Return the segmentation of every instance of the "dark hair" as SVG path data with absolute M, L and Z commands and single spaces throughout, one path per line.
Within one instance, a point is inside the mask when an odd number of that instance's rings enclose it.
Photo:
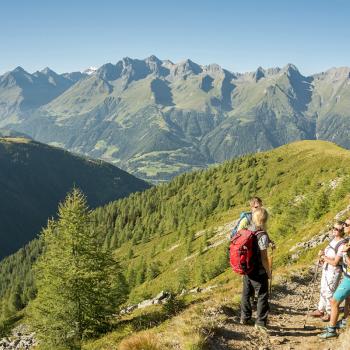
M 343 236 L 344 234 L 344 224 L 346 224 L 342 221 L 337 221 L 336 220 L 335 225 L 337 225 L 341 226 L 341 230 L 340 228 L 338 232 L 342 234 Z
M 256 196 L 254 197 L 252 197 L 249 202 L 249 205 L 252 206 L 255 202 L 259 203 L 260 206 L 262 206 L 263 202 L 262 204 L 262 199 Z

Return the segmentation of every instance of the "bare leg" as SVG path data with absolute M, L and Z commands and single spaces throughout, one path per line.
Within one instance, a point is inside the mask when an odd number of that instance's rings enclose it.
M 331 327 L 335 327 L 338 320 L 339 314 L 339 308 L 340 302 L 339 302 L 332 298 L 331 301 L 331 308 L 330 325 Z
M 345 301 L 344 314 L 343 318 L 345 319 L 349 316 L 350 308 L 350 297 L 347 297 Z

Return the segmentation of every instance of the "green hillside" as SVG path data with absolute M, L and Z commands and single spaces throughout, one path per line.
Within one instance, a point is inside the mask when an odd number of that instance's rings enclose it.
M 0 138 L 0 189 L 1 193 L 0 216 L 1 227 L 0 234 L 0 259 L 14 252 L 35 237 L 46 223 L 48 218 L 55 215 L 57 211 L 57 205 L 74 186 L 81 188 L 89 196 L 89 205 L 93 208 L 107 203 L 111 201 L 128 195 L 133 192 L 144 190 L 150 186 L 146 183 L 109 164 L 73 155 L 66 151 L 39 143 L 26 138 L 18 137 Z
M 227 236 L 233 221 L 246 206 L 247 201 L 253 194 L 262 197 L 271 217 L 268 229 L 277 246 L 275 264 L 282 272 L 296 266 L 308 266 L 319 247 L 301 253 L 297 261 L 292 260 L 290 248 L 300 242 L 309 240 L 321 231 L 337 213 L 348 205 L 350 189 L 350 152 L 331 143 L 319 141 L 304 141 L 294 143 L 266 152 L 245 156 L 206 170 L 181 175 L 169 182 L 98 208 L 92 214 L 95 219 L 92 224 L 105 232 L 103 245 L 112 247 L 123 269 L 130 288 L 128 304 L 138 302 L 155 295 L 162 290 L 171 290 L 177 292 L 200 285 L 224 285 L 235 279 L 227 264 Z M 0 278 L 4 282 L 0 291 L 6 313 L 22 308 L 35 293 L 29 265 L 36 257 L 40 249 L 40 243 L 34 242 L 0 263 Z M 117 341 L 134 331 L 151 327 L 146 317 L 143 324 L 137 313 L 133 322 L 132 316 L 116 325 L 116 334 L 89 344 L 89 349 L 109 349 L 111 338 Z
M 303 76 L 294 65 L 289 64 L 282 68 L 264 69 L 260 67 L 254 72 L 242 74 L 232 73 L 215 64 L 203 66 L 189 60 L 176 63 L 162 61 L 153 55 L 143 60 L 125 58 L 115 64 L 108 63 L 100 67 L 95 74 L 82 77 L 58 93 L 48 89 L 57 95 L 29 110 L 21 109 L 21 113 L 10 103 L 12 97 L 3 101 L 4 112 L 0 114 L 0 124 L 7 125 L 38 140 L 110 162 L 139 177 L 155 182 L 168 180 L 181 173 L 203 168 L 241 155 L 274 148 L 297 140 L 314 139 L 329 140 L 349 149 L 349 79 L 350 69 L 346 67 L 336 68 L 311 76 Z M 21 86 L 16 79 L 12 85 L 5 84 L 9 79 L 0 76 L 0 99 Z M 29 96 L 36 96 L 35 87 L 26 87 L 33 93 Z M 15 71 L 10 74 L 17 77 L 20 72 Z M 23 94 L 23 103 L 29 100 Z M 64 76 L 56 76 L 62 80 Z

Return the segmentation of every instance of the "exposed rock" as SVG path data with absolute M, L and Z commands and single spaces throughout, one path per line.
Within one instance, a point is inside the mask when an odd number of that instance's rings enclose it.
M 145 300 L 139 303 L 137 306 L 138 309 L 143 308 L 150 306 L 154 304 L 153 299 L 148 299 L 146 300 Z
M 203 290 L 199 287 L 196 287 L 190 290 L 189 291 L 188 293 L 198 293 L 202 291 Z
M 306 197 L 305 195 L 298 195 L 294 198 L 293 202 L 294 204 L 298 204 L 304 201 Z
M 339 178 L 334 179 L 329 182 L 329 187 L 333 190 L 338 187 L 339 183 L 340 184 L 342 180 L 342 178 L 337 177 Z
M 37 345 L 37 341 L 36 341 L 34 332 L 29 332 L 28 328 L 24 325 L 20 325 L 13 329 L 11 336 L 4 338 L 0 340 L 0 350 L 29 350 L 33 348 Z
M 201 292 L 204 293 L 209 292 L 214 289 L 218 287 L 217 285 L 211 285 L 213 286 L 209 286 L 207 287 L 202 289 Z
M 122 315 L 130 313 L 136 309 L 139 309 L 151 306 L 152 305 L 156 305 L 163 304 L 168 301 L 171 295 L 170 293 L 165 291 L 161 291 L 157 296 L 151 299 L 147 299 L 135 305 L 132 305 L 128 306 L 120 311 L 119 315 Z
M 291 256 L 291 260 L 294 261 L 298 260 L 303 251 L 317 247 L 317 246 L 322 244 L 325 240 L 330 240 L 332 236 L 332 232 L 330 228 L 331 226 L 331 222 L 328 227 L 328 229 L 320 231 L 319 234 L 315 236 L 309 240 L 305 242 L 300 242 L 298 243 L 294 246 L 290 248 L 289 252 L 294 252 Z M 350 205 L 348 205 L 345 209 L 337 213 L 334 218 L 334 221 L 336 221 L 344 218 L 344 216 L 348 215 L 350 211 Z M 333 180 L 334 181 L 337 179 Z
M 160 301 L 162 300 L 168 297 L 169 297 L 169 293 L 164 291 L 162 291 L 153 299 L 156 300 Z
M 136 309 L 140 309 L 148 307 L 154 305 L 164 304 L 168 301 L 171 296 L 171 292 L 161 291 L 158 295 L 151 299 L 147 299 L 137 304 L 128 306 L 123 309 L 119 312 L 119 315 L 123 315 L 128 314 L 132 312 Z M 204 288 L 196 287 L 190 290 L 183 289 L 179 295 L 182 296 L 189 294 L 204 293 L 209 292 L 214 289 L 218 287 L 217 285 L 211 285 L 213 286 L 208 286 Z

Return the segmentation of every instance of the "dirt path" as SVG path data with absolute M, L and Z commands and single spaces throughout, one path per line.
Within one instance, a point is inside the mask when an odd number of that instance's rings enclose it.
M 304 324 L 305 316 L 310 300 L 311 287 L 310 278 L 301 278 L 295 275 L 292 280 L 283 282 L 278 286 L 274 287 L 270 303 L 271 309 L 269 317 L 268 334 L 262 334 L 252 326 L 239 325 L 239 315 L 231 309 L 228 308 L 223 310 L 227 317 L 223 327 L 220 327 L 211 341 L 210 345 L 210 349 L 215 350 L 234 349 L 261 350 L 314 350 L 339 349 L 337 339 L 327 340 L 320 340 L 317 336 L 327 324 L 317 319 L 308 318 L 305 329 Z M 313 300 L 313 306 L 318 302 L 318 289 L 315 288 Z

